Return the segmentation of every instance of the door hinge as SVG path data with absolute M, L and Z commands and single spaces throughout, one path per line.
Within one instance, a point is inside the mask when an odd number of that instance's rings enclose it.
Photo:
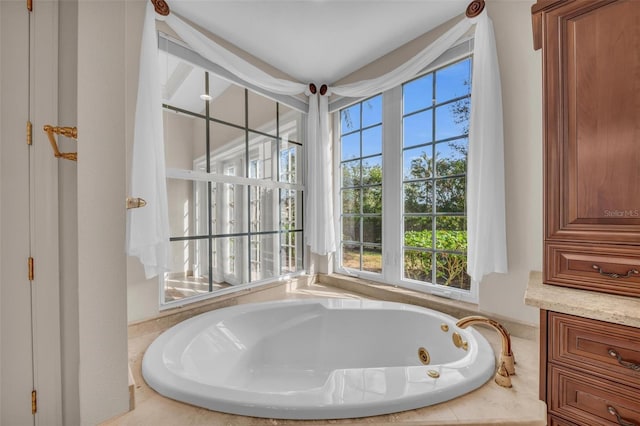
M 28 279 L 29 281 L 33 281 L 34 279 L 34 259 L 33 257 L 29 257 L 28 260 Z
M 29 121 L 27 121 L 26 130 L 26 137 L 27 145 L 32 145 L 32 123 Z
M 34 414 L 35 415 L 37 411 L 37 391 L 35 390 L 33 390 L 31 396 L 32 414 Z
M 33 10 L 33 0 L 26 0 L 27 8 L 29 12 L 32 12 Z

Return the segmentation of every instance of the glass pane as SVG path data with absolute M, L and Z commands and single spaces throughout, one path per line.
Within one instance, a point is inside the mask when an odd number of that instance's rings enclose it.
M 252 91 L 248 89 L 248 117 L 249 129 L 253 130 L 257 130 L 261 132 L 277 137 L 276 121 L 277 111 L 276 106 L 276 102 Z
M 408 247 L 425 248 L 433 248 L 432 231 L 432 225 L 433 217 L 406 217 L 404 220 L 404 245 Z
M 279 170 L 280 176 L 279 178 L 281 182 L 294 183 L 301 183 L 302 175 L 301 171 L 302 169 L 302 146 L 296 143 L 281 141 L 280 146 L 280 159 Z
M 342 136 L 341 141 L 341 160 L 347 160 L 360 157 L 360 132 L 356 132 L 348 135 Z
M 360 270 L 361 266 L 361 260 L 360 245 L 342 244 L 342 266 L 345 268 Z
M 362 270 L 371 272 L 376 273 L 382 273 L 382 267 L 383 263 L 382 254 L 382 248 L 375 246 L 363 246 L 363 261 Z
M 466 273 L 466 255 L 459 254 L 437 253 L 436 256 L 437 261 L 436 278 L 437 284 L 468 290 L 470 289 L 470 278 Z
M 208 239 L 198 240 L 174 241 L 170 243 L 172 256 L 170 270 L 171 271 L 164 274 L 164 301 L 169 302 L 208 293 L 209 291 L 209 274 Z M 218 283 L 213 286 L 213 290 L 229 286 L 223 283 Z
M 357 161 L 353 161 L 342 163 L 341 167 L 342 177 L 342 186 L 345 187 L 357 186 L 361 184 L 360 173 L 360 160 L 355 160 Z
M 221 183 L 217 183 L 215 193 L 216 198 L 212 205 L 215 210 L 214 215 L 216 219 L 215 234 L 225 234 L 244 233 L 248 232 L 247 225 L 247 216 L 246 212 L 249 207 L 246 193 L 247 189 L 247 185 Z
M 432 188 L 432 183 L 428 181 L 424 181 L 422 182 L 412 182 L 403 184 L 404 202 L 404 213 L 431 213 L 433 209 Z
M 342 240 L 347 241 L 353 241 L 360 242 L 360 217 L 342 217 Z
M 280 191 L 280 225 L 282 230 L 287 230 L 302 229 L 302 191 L 282 189 Z
M 404 250 L 404 277 L 410 279 L 426 282 L 431 282 L 432 272 L 432 259 L 433 253 L 429 252 L 416 251 L 412 250 Z
M 362 126 L 363 128 L 378 124 L 382 122 L 382 94 L 367 100 L 362 103 Z
M 432 155 L 433 145 L 428 145 L 422 147 L 404 150 L 403 161 L 404 179 L 406 180 L 427 178 L 432 177 L 433 170 Z
M 359 103 L 341 111 L 341 134 L 349 133 L 355 130 L 360 128 L 360 103 Z
M 436 170 L 438 176 L 444 176 L 460 174 L 466 174 L 467 157 L 468 147 L 468 139 L 465 138 L 436 144 Z
M 433 110 L 429 108 L 429 110 L 404 117 L 403 122 L 403 146 L 407 147 L 424 144 L 433 141 Z
M 254 232 L 277 231 L 279 227 L 278 212 L 277 197 L 279 192 L 278 189 L 250 186 L 250 231 Z
M 427 74 L 427 75 L 405 84 L 403 87 L 403 114 L 405 115 L 418 110 L 426 108 L 431 106 L 433 102 L 433 74 Z
M 471 71 L 471 59 L 466 59 L 436 71 L 436 100 L 438 104 L 448 100 L 467 95 L 470 93 Z
M 210 103 L 210 116 L 219 120 L 244 127 L 246 122 L 245 111 L 245 89 L 233 84 L 226 82 L 225 80 L 219 79 L 222 82 L 219 87 L 220 93 L 216 95 Z
M 360 213 L 360 189 L 346 189 L 342 191 L 342 212 L 347 214 L 351 213 L 356 214 Z
M 211 168 L 213 173 L 228 174 L 223 169 L 223 163 L 236 163 L 238 167 L 243 166 L 237 171 L 242 175 L 240 172 L 244 170 L 245 146 L 246 136 L 244 130 L 227 125 L 214 122 L 210 122 L 209 126 L 210 132 Z M 201 162 L 204 167 L 205 161 L 206 138 L 205 129 L 200 130 L 196 127 L 193 131 L 195 140 L 202 141 L 194 146 L 194 158 L 203 157 Z
M 381 214 L 383 209 L 382 202 L 382 186 L 363 187 L 363 198 L 362 203 L 363 209 L 363 213 L 374 213 Z
M 193 152 L 195 152 L 197 147 L 201 153 L 200 155 L 204 155 L 204 148 L 206 141 L 204 134 L 206 126 L 206 120 L 202 118 L 193 117 L 164 110 L 163 114 L 165 157 L 166 167 L 187 170 L 192 170 L 194 163 L 194 159 Z M 194 136 L 194 129 L 198 128 L 201 135 L 197 140 Z
M 458 216 L 441 216 L 436 218 L 436 246 L 437 250 L 455 251 L 466 253 L 467 243 L 466 218 Z
M 179 179 L 174 179 L 168 178 L 167 183 L 168 211 L 171 237 L 180 237 L 201 235 L 207 233 L 207 213 L 206 206 L 207 200 L 206 183 Z M 194 192 L 194 187 L 200 189 Z
M 362 217 L 363 229 L 363 242 L 368 243 L 382 244 L 382 221 L 381 217 Z
M 223 184 L 210 182 L 196 182 L 196 206 L 202 205 L 202 207 L 196 207 L 196 212 L 205 211 L 209 207 L 206 203 L 210 203 L 210 229 L 212 236 L 221 233 L 223 214 L 218 205 L 221 199 L 218 195 L 220 190 L 220 195 L 224 189 Z M 206 222 L 199 219 L 200 214 L 196 213 L 199 235 L 206 235 L 210 232 L 206 228 Z M 207 187 L 210 191 L 210 196 L 209 200 L 204 199 L 200 194 L 206 194 Z
M 279 234 L 272 234 L 268 235 L 251 235 L 250 261 L 251 281 L 257 281 L 273 277 L 279 275 L 277 262 L 279 250 Z
M 205 95 L 205 74 L 204 70 L 175 56 L 163 51 L 159 53 L 160 75 L 162 90 L 162 103 L 184 110 L 198 114 L 203 114 L 205 109 L 206 101 L 199 96 Z M 214 91 L 210 89 L 210 94 L 215 95 Z
M 375 126 L 377 127 L 370 128 L 362 132 L 362 156 L 366 156 L 378 154 L 382 154 L 382 126 Z
M 445 178 L 436 181 L 436 209 L 438 213 L 464 213 L 466 196 L 465 191 L 465 178 Z
M 367 158 L 362 160 L 362 185 L 369 185 L 382 184 L 382 156 L 376 156 L 378 157 Z
M 220 237 L 213 240 L 214 244 L 212 256 L 213 262 L 213 278 L 214 282 L 225 282 L 232 285 L 238 285 L 248 282 L 248 257 L 247 252 L 248 236 L 236 236 L 234 237 Z
M 292 273 L 303 269 L 302 248 L 302 244 L 303 240 L 301 232 L 290 232 L 281 234 L 281 247 L 280 249 L 281 273 Z
M 273 138 L 261 135 L 251 132 L 249 134 L 249 170 L 246 177 L 260 179 L 275 180 L 275 169 L 276 165 L 273 160 L 273 156 L 276 151 L 276 140 Z
M 279 104 L 279 135 L 282 141 L 286 142 L 290 141 L 295 142 L 302 142 L 304 138 L 301 133 L 302 126 L 306 116 L 301 112 L 291 108 L 283 104 Z
M 469 131 L 469 122 L 470 98 L 464 98 L 464 99 L 440 106 L 436 110 L 436 140 L 440 140 L 467 135 Z

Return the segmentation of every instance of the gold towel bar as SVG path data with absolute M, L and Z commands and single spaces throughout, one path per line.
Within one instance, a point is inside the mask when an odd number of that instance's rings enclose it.
M 77 139 L 77 127 L 56 127 L 49 125 L 45 125 L 43 129 L 47 134 L 56 158 L 62 158 L 73 161 L 77 161 L 77 152 L 61 153 L 58 148 L 58 145 L 53 135 L 54 133 L 62 135 L 70 138 Z

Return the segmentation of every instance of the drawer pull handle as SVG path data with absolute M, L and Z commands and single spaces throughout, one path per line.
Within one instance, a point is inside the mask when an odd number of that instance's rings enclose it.
M 622 274 L 607 272 L 603 271 L 601 267 L 593 263 L 592 268 L 596 270 L 597 270 L 600 275 L 603 275 L 612 278 L 616 279 L 621 278 L 628 278 L 632 276 L 633 275 L 638 275 L 640 272 L 636 269 L 630 269 L 626 274 Z
M 613 406 L 607 406 L 607 411 L 612 415 L 616 417 L 617 421 L 620 426 L 637 426 L 635 422 L 630 422 L 622 418 L 617 411 Z
M 630 369 L 634 371 L 640 371 L 640 364 L 639 364 L 632 362 L 623 360 L 621 356 L 618 352 L 613 349 L 609 348 L 611 349 L 608 349 L 608 354 L 612 357 L 616 358 L 619 364 L 624 367 Z

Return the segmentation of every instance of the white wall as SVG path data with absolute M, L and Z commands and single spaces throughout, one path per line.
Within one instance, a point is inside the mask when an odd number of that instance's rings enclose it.
M 491 274 L 480 283 L 480 309 L 530 323 L 538 324 L 538 308 L 526 307 L 523 300 L 530 270 L 542 270 L 543 209 L 542 204 L 542 71 L 540 51 L 534 51 L 531 26 L 531 1 L 489 0 L 486 6 L 494 23 L 502 83 L 504 116 L 507 239 L 509 274 Z
M 95 425 L 129 409 L 128 381 L 126 257 L 124 251 L 125 244 L 126 152 L 126 122 L 130 114 L 125 101 L 127 64 L 125 52 L 128 45 L 126 20 L 128 4 L 122 1 L 80 1 L 78 11 L 78 97 L 77 103 L 78 133 L 78 265 L 79 373 L 80 425 Z
M 166 167 L 191 170 L 193 166 L 193 145 L 195 141 L 193 136 L 194 126 L 199 123 L 201 128 L 205 121 L 165 111 L 164 116 Z M 193 182 L 186 180 L 168 179 L 167 184 L 167 189 L 169 205 L 169 222 L 171 226 L 170 235 L 184 235 L 185 231 L 191 236 L 196 232 L 194 228 L 195 220 Z M 184 250 L 172 249 L 172 272 L 181 272 L 185 273 L 193 269 L 192 248 L 188 244 Z M 181 244 L 172 244 L 176 248 Z M 199 142 L 204 145 L 204 138 Z
M 62 412 L 63 424 L 74 425 L 80 424 L 80 405 L 78 385 L 79 381 L 79 365 L 78 280 L 78 210 L 77 187 L 77 164 L 70 161 L 59 161 L 58 176 L 59 181 L 60 277 L 60 297 L 62 400 Z M 62 0 L 59 4 L 59 54 L 58 73 L 59 87 L 58 96 L 59 114 L 58 123 L 62 126 L 74 126 L 77 122 L 77 72 L 78 60 L 77 56 L 78 0 Z M 77 150 L 77 142 L 66 138 L 58 138 L 59 147 L 62 152 L 72 152 Z

